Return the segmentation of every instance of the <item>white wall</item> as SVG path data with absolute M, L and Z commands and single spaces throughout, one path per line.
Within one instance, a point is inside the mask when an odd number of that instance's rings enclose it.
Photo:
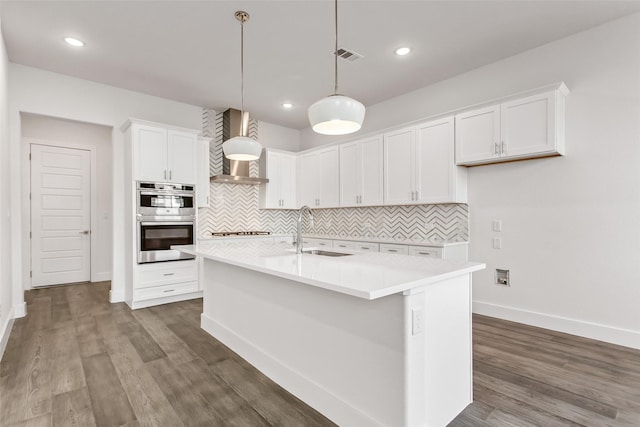
M 97 159 L 96 170 L 92 172 L 92 176 L 95 180 L 96 198 L 97 206 L 92 206 L 92 215 L 95 215 L 95 227 L 91 231 L 92 250 L 91 255 L 91 280 L 95 282 L 111 279 L 112 265 L 112 171 L 112 148 L 111 144 L 113 128 L 105 126 L 25 113 L 21 117 L 22 153 L 22 211 L 28 215 L 23 216 L 22 232 L 23 250 L 22 254 L 23 270 L 23 282 L 27 290 L 29 281 L 30 257 L 29 222 L 30 202 L 28 197 L 30 180 L 30 166 L 28 162 L 28 155 L 31 143 L 55 144 L 61 146 L 94 150 Z
M 636 14 L 540 47 L 370 107 L 360 135 L 564 80 L 571 91 L 566 102 L 566 134 L 567 156 L 469 168 L 470 258 L 487 263 L 487 270 L 474 274 L 474 309 L 478 312 L 640 348 L 640 268 L 640 109 L 640 15 Z M 306 149 L 337 140 L 315 135 L 306 128 L 301 133 L 301 148 Z M 511 269 L 512 286 L 507 288 L 493 284 L 495 268 Z M 502 219 L 504 232 L 496 233 L 491 231 L 491 219 Z M 491 249 L 492 236 L 502 236 L 503 250 Z
M 12 284 L 11 280 L 12 274 L 11 228 L 10 217 L 11 212 L 10 187 L 10 160 L 8 118 L 8 94 L 7 90 L 8 62 L 6 49 L 0 27 L 0 358 L 1 358 L 9 335 L 11 323 L 13 317 L 12 308 Z M 0 3 L 0 16 L 2 6 Z
M 264 147 L 296 152 L 300 150 L 300 131 L 298 130 L 260 121 L 259 120 L 258 131 L 258 139 Z
M 112 301 L 124 301 L 124 261 L 122 255 L 124 251 L 124 213 L 122 196 L 124 187 L 123 178 L 124 139 L 119 127 L 130 117 L 194 129 L 201 129 L 201 108 L 147 95 L 16 64 L 9 63 L 9 102 L 11 179 L 12 233 L 12 253 L 21 254 L 22 246 L 20 233 L 23 219 L 20 210 L 20 170 L 21 112 L 36 114 L 113 127 L 112 141 L 113 177 L 113 205 L 112 209 L 113 241 Z M 12 260 L 13 301 L 17 316 L 24 315 L 25 311 L 21 279 L 21 259 L 17 257 Z

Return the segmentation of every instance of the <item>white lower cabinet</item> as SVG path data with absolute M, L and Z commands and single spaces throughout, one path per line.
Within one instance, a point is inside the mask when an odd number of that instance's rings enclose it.
M 196 260 L 185 260 L 181 261 L 140 264 L 134 266 L 134 278 L 131 307 L 135 309 L 144 307 L 200 297 L 198 275 L 198 264 Z
M 442 250 L 439 248 L 426 247 L 414 246 L 409 246 L 408 251 L 409 255 L 416 256 L 420 256 L 438 258 L 442 258 Z
M 302 240 L 303 244 L 303 248 L 309 248 L 313 247 L 315 248 L 319 247 L 326 248 L 332 248 L 333 246 L 333 241 L 328 239 L 307 238 L 303 238 Z

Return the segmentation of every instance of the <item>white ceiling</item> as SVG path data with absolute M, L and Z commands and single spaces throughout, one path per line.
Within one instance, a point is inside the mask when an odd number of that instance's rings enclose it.
M 245 10 L 252 16 L 245 26 L 245 108 L 256 119 L 300 129 L 308 126 L 306 110 L 313 102 L 333 92 L 333 0 L 269 1 L 265 0 L 201 1 L 3 1 L 1 5 L 2 29 L 10 61 L 195 105 L 222 110 L 228 107 L 240 108 L 240 24 L 234 17 L 235 10 Z M 363 59 L 351 64 L 341 60 L 339 64 L 340 93 L 356 98 L 368 106 L 617 18 L 640 11 L 640 1 L 535 1 L 521 0 L 499 1 L 369 1 L 339 0 L 339 46 L 364 55 Z M 84 40 L 86 48 L 71 48 L 61 40 L 68 35 Z M 407 57 L 395 57 L 393 50 L 404 44 L 414 49 Z M 296 106 L 287 112 L 279 106 L 284 101 L 290 101 Z

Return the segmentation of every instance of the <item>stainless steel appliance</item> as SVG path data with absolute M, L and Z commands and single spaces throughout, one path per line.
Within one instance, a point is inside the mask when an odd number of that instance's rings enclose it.
M 193 255 L 183 254 L 176 250 L 171 249 L 171 245 L 189 245 L 194 243 L 195 213 L 194 201 L 195 197 L 194 186 L 175 184 L 143 182 L 137 182 L 137 191 L 137 260 L 138 264 L 145 263 L 194 259 Z

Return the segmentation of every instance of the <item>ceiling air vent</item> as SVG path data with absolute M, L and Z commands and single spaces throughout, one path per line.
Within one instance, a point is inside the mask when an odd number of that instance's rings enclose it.
M 352 51 L 349 51 L 343 48 L 339 48 L 337 52 L 338 57 L 345 60 L 349 62 L 354 62 L 364 57 L 362 55 Z

